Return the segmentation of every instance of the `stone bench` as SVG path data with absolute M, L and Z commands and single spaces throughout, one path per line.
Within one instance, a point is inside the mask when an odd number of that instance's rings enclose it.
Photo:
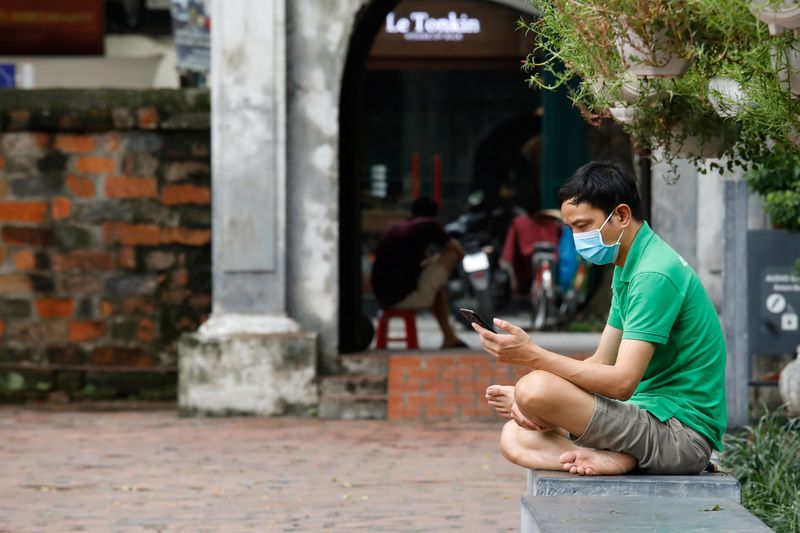
M 683 533 L 691 531 L 723 531 L 727 533 L 759 533 L 773 531 L 739 504 L 727 498 L 664 496 L 625 496 L 613 497 L 591 496 L 524 496 L 522 500 L 521 533 L 592 532 L 658 531 L 662 533 Z
M 741 503 L 741 492 L 739 483 L 734 477 L 724 473 L 703 473 L 698 475 L 676 476 L 631 475 L 613 476 L 578 476 L 566 472 L 548 471 L 535 471 L 527 468 L 527 495 L 532 496 L 659 496 L 727 498 L 737 503 Z
M 663 476 L 641 475 L 607 476 L 577 476 L 565 472 L 528 470 L 527 494 L 521 501 L 521 533 L 560 531 L 598 531 L 627 530 L 692 531 L 696 530 L 758 532 L 771 530 L 740 505 L 741 493 L 739 482 L 730 475 L 722 473 L 705 473 L 693 476 Z

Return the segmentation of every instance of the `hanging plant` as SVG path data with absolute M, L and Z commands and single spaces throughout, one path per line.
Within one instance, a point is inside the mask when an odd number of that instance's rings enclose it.
M 749 0 L 596 0 L 533 0 L 542 16 L 531 24 L 521 24 L 534 35 L 535 48 L 525 65 L 531 72 L 531 85 L 545 89 L 567 86 L 574 101 L 591 115 L 611 116 L 623 124 L 632 136 L 664 151 L 664 158 L 671 164 L 673 158 L 684 157 L 699 163 L 711 156 L 727 155 L 725 168 L 713 161 L 710 168 L 730 169 L 737 165 L 745 167 L 759 158 L 773 145 L 791 143 L 793 133 L 800 133 L 800 126 L 794 127 L 796 114 L 779 116 L 794 111 L 797 104 L 786 90 L 785 97 L 774 93 L 781 88 L 778 72 L 781 60 L 770 61 L 770 53 L 779 57 L 794 45 L 794 36 L 789 33 L 772 37 L 751 13 Z M 749 105 L 736 107 L 709 83 L 719 77 L 729 78 L 740 88 L 742 99 Z M 675 75 L 661 76 L 651 69 L 669 66 Z M 717 113 L 715 106 L 727 106 L 729 112 Z M 787 73 L 795 72 L 789 61 L 785 60 Z

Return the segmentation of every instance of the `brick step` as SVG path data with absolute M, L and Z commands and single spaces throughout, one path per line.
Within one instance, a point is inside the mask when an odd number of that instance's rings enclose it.
M 377 375 L 384 376 L 388 375 L 390 354 L 387 352 L 379 352 L 377 353 L 363 353 L 343 355 L 340 360 L 345 373 L 351 375 Z
M 661 496 L 719 498 L 729 499 L 737 503 L 741 502 L 741 492 L 739 482 L 733 477 L 724 473 L 704 473 L 697 475 L 681 475 L 667 476 L 647 475 L 593 476 L 580 477 L 566 472 L 532 470 L 528 468 L 528 496 Z
M 689 531 L 716 531 L 753 533 L 773 531 L 738 503 L 723 497 L 718 498 L 675 496 L 623 496 L 610 498 L 603 496 L 524 496 L 521 503 L 521 533 L 527 533 L 636 531 L 652 531 L 682 533 Z
M 342 419 L 346 420 L 367 419 L 386 419 L 388 400 L 387 394 L 367 393 L 351 394 L 324 394 L 320 395 L 319 412 L 319 417 L 323 419 Z

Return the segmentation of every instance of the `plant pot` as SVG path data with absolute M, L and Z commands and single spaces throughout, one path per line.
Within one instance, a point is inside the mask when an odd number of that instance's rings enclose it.
M 691 135 L 681 139 L 681 135 L 676 135 L 676 139 L 671 140 L 665 150 L 676 158 L 696 159 L 709 158 L 718 158 L 722 156 L 727 148 L 727 141 L 721 136 L 703 137 Z
M 793 47 L 787 50 L 784 57 L 779 57 L 777 51 L 773 49 L 771 56 L 773 67 L 777 73 L 779 82 L 783 88 L 796 96 L 800 96 L 800 49 Z
M 779 391 L 782 401 L 787 405 L 787 414 L 790 416 L 800 416 L 800 347 L 799 345 L 797 351 L 798 357 L 786 365 L 780 374 L 779 383 Z
M 709 101 L 719 116 L 726 118 L 735 116 L 741 112 L 746 104 L 745 98 L 740 83 L 731 78 L 721 77 L 715 77 L 710 80 L 708 88 L 708 97 Z
M 610 108 L 608 110 L 612 117 L 616 122 L 624 124 L 628 124 L 632 122 L 636 111 L 635 107 L 618 106 Z
M 622 78 L 623 78 L 624 82 L 620 87 L 621 94 L 623 101 L 629 104 L 632 104 L 638 101 L 642 96 L 644 88 L 644 82 L 636 76 L 631 71 L 626 71 Z M 645 101 L 649 103 L 653 102 L 657 99 L 658 95 L 657 91 L 653 88 L 650 88 L 646 94 Z
M 644 44 L 639 35 L 632 31 L 628 31 L 625 38 L 618 37 L 617 44 L 623 63 L 632 74 L 639 78 L 662 77 L 674 77 L 682 75 L 688 69 L 690 62 L 677 54 L 663 49 L 667 44 L 668 40 L 665 29 L 654 34 L 654 50 L 650 50 Z
M 786 29 L 791 29 L 797 34 L 800 29 L 800 3 L 791 0 L 787 0 L 776 6 L 771 6 L 768 0 L 752 0 L 750 6 L 751 11 L 757 19 L 767 24 L 770 34 L 777 35 L 781 33 Z

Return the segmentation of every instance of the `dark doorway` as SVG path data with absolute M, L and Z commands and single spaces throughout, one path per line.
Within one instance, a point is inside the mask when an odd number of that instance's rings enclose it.
M 491 202 L 512 190 L 513 201 L 531 210 L 539 207 L 540 95 L 528 88 L 519 62 L 528 52 L 524 32 L 515 32 L 515 22 L 522 13 L 489 1 L 467 0 L 378 0 L 366 6 L 358 16 L 345 67 L 340 106 L 340 353 L 363 349 L 372 331 L 366 319 L 375 309 L 369 284 L 370 253 L 384 228 L 394 220 L 405 217 L 414 194 L 440 195 L 440 222 L 445 222 L 459 213 L 471 191 L 482 190 Z M 438 21 L 427 24 L 424 16 Z

